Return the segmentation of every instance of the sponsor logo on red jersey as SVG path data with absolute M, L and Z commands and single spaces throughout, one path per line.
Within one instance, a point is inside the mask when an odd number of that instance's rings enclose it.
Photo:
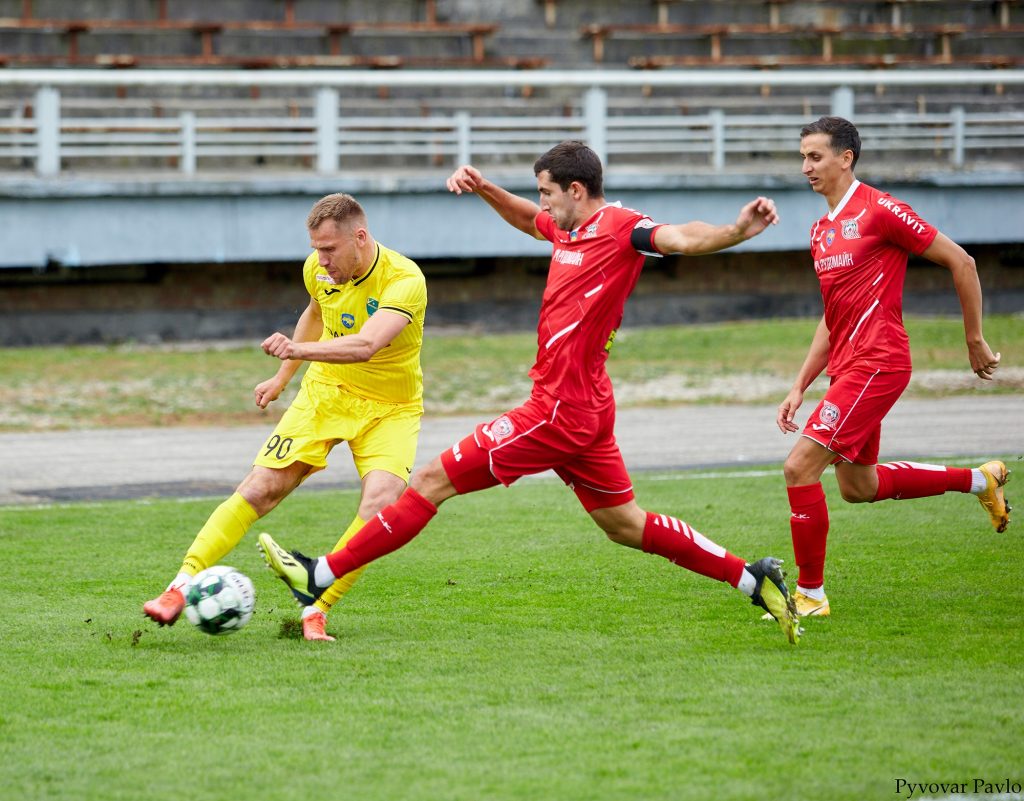
M 561 249 L 555 249 L 553 256 L 553 260 L 561 264 L 566 264 L 576 266 L 582 266 L 584 253 L 580 251 L 573 251 Z
M 815 259 L 814 263 L 816 274 L 821 274 L 835 269 L 852 266 L 854 263 L 853 253 L 849 252 L 844 252 L 819 259 Z
M 926 229 L 926 225 L 911 212 L 903 208 L 890 198 L 883 197 L 879 197 L 877 203 L 891 212 L 899 219 L 904 222 L 913 230 L 918 233 L 923 233 Z

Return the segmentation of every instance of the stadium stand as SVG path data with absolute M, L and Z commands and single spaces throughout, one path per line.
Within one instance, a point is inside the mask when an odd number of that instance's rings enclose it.
M 386 238 L 422 261 L 430 275 L 432 323 L 531 326 L 546 260 L 526 253 L 534 243 L 474 223 L 474 204 L 458 206 L 461 225 L 452 227 L 442 178 L 466 160 L 514 181 L 509 188 L 529 193 L 532 159 L 560 138 L 583 137 L 604 155 L 610 189 L 625 202 L 637 195 L 694 214 L 732 209 L 737 191 L 770 191 L 791 209 L 808 201 L 795 169 L 795 131 L 818 115 L 840 111 L 856 119 L 872 155 L 865 178 L 880 176 L 926 194 L 940 219 L 968 226 L 972 250 L 988 277 L 986 301 L 1007 312 L 1024 308 L 1024 274 L 1017 226 L 1005 210 L 1019 207 L 1024 145 L 1024 79 L 1017 67 L 1024 52 L 1024 7 L 1014 0 L 510 0 L 0 0 L 0 201 L 8 233 L 0 260 L 0 343 L 250 336 L 293 324 L 303 290 L 294 280 L 295 258 L 307 246 L 300 223 L 311 196 L 341 189 L 365 199 Z M 646 271 L 631 312 L 645 322 L 814 312 L 816 296 L 803 271 L 806 224 L 795 212 L 774 233 L 770 252 L 722 256 L 730 270 L 660 261 Z M 911 270 L 919 308 L 934 312 L 939 295 L 955 304 L 939 271 Z
M 489 57 L 486 41 L 500 28 L 496 23 L 438 20 L 435 0 L 399 4 L 408 12 L 422 8 L 422 18 L 372 20 L 353 17 L 320 19 L 297 16 L 297 0 L 280 0 L 273 17 L 250 16 L 238 20 L 210 16 L 206 10 L 200 15 L 174 15 L 168 0 L 123 9 L 131 15 L 41 17 L 36 15 L 33 0 L 23 0 L 20 16 L 0 17 L 0 33 L 14 34 L 5 40 L 0 63 L 11 66 L 86 66 L 111 67 L 162 66 L 265 68 L 308 67 L 352 67 L 395 68 L 405 66 L 455 68 L 468 66 L 537 67 L 545 63 L 537 58 Z M 430 41 L 433 46 L 399 43 L 407 37 Z M 139 15 L 140 7 L 148 5 L 153 13 Z M 63 4 L 58 11 L 65 13 L 69 4 Z M 313 4 L 307 4 L 313 12 L 319 9 Z
M 794 68 L 855 68 L 879 75 L 878 83 L 850 89 L 857 113 L 886 115 L 878 131 L 913 129 L 912 141 L 936 141 L 934 152 L 954 165 L 977 156 L 1020 133 L 1019 85 L 900 86 L 884 79 L 884 74 L 930 67 L 982 69 L 993 75 L 1024 60 L 1024 24 L 1019 0 L 888 0 L 647 0 L 626 4 L 612 0 L 398 0 L 384 4 L 374 0 L 245 0 L 211 3 L 201 0 L 0 0 L 0 62 L 12 71 L 28 67 L 80 67 L 127 76 L 136 67 L 232 68 L 253 76 L 247 84 L 198 87 L 185 80 L 154 85 L 80 83 L 59 88 L 48 117 L 35 87 L 0 85 L 0 171 L 30 170 L 43 162 L 40 140 L 47 129 L 56 152 L 46 170 L 136 168 L 198 172 L 208 169 L 330 169 L 334 155 L 317 162 L 322 110 L 339 125 L 338 160 L 399 167 L 443 167 L 468 154 L 500 164 L 519 164 L 553 136 L 585 136 L 595 114 L 606 120 L 609 163 L 644 162 L 646 149 L 682 148 L 693 168 L 756 166 L 764 159 L 745 156 L 749 115 L 809 116 L 833 109 L 832 87 L 810 82 L 802 86 L 738 84 L 727 89 L 689 84 L 601 85 L 597 105 L 582 86 L 554 85 L 531 78 L 543 70 L 635 69 L 639 73 L 691 68 L 736 69 L 767 76 Z M 334 83 L 330 101 L 317 96 L 317 84 L 274 87 L 259 76 L 300 67 L 329 74 L 356 67 L 382 73 L 375 85 Z M 462 71 L 501 68 L 524 68 L 528 80 L 495 88 L 457 80 Z M 447 71 L 433 84 L 406 86 L 382 79 L 384 74 L 417 68 Z M 1008 159 L 1020 155 L 1013 147 L 1002 151 Z
M 648 0 L 627 4 L 605 0 L 525 0 L 468 4 L 442 0 L 401 0 L 384 4 L 367 0 L 338 3 L 325 0 L 251 0 L 247 2 L 209 3 L 198 0 L 88 0 L 74 4 L 55 0 L 0 0 L 0 66 L 29 67 L 365 68 L 584 68 L 588 66 L 650 68 L 679 67 L 852 67 L 1017 66 L 1024 57 L 1024 21 L 1019 0 L 886 0 Z
M 582 25 L 581 35 L 592 42 L 592 61 L 603 64 L 609 60 L 608 47 L 610 40 L 631 42 L 635 49 L 651 50 L 657 40 L 665 41 L 673 52 L 656 54 L 630 52 L 621 48 L 610 60 L 625 60 L 633 67 L 700 66 L 770 67 L 791 66 L 842 66 L 865 67 L 969 65 L 988 67 L 1018 66 L 1024 59 L 1024 23 L 1015 21 L 1010 12 L 1016 1 L 943 3 L 938 0 L 901 0 L 883 3 L 765 0 L 731 3 L 730 14 L 719 14 L 727 4 L 702 4 L 698 13 L 692 0 L 658 0 L 655 21 L 639 23 L 605 22 Z M 689 6 L 686 21 L 670 21 L 669 6 Z

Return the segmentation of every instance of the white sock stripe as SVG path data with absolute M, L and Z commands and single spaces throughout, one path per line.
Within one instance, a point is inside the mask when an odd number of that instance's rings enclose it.
M 942 472 L 946 470 L 945 466 L 922 463 L 918 463 L 909 461 L 896 462 L 886 463 L 878 466 L 891 470 L 910 469 L 923 470 L 935 472 Z
M 726 549 L 710 540 L 699 532 L 692 530 L 693 535 L 692 540 L 705 551 L 714 555 L 722 559 L 726 553 Z

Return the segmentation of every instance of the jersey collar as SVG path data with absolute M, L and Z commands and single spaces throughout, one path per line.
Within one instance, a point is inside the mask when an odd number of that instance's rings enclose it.
M 855 179 L 841 200 L 836 206 L 835 209 L 828 213 L 827 217 L 830 221 L 834 221 L 852 197 L 856 190 L 861 185 L 860 181 Z
M 380 253 L 380 244 L 375 242 L 376 248 L 375 258 L 369 270 L 362 276 L 352 282 L 354 286 L 358 286 L 369 278 L 374 271 L 379 261 Z
M 621 202 L 617 201 L 605 204 L 598 209 L 586 220 L 576 228 L 568 233 L 569 238 L 574 241 L 579 238 L 579 234 L 580 230 L 591 224 L 598 224 L 603 216 L 605 209 L 610 208 L 622 208 Z

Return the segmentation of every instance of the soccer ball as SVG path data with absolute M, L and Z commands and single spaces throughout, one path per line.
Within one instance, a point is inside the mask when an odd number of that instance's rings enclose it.
M 190 623 L 206 633 L 215 635 L 233 632 L 243 627 L 252 617 L 255 601 L 254 587 L 250 579 L 232 567 L 217 565 L 197 573 L 185 589 L 185 614 Z

